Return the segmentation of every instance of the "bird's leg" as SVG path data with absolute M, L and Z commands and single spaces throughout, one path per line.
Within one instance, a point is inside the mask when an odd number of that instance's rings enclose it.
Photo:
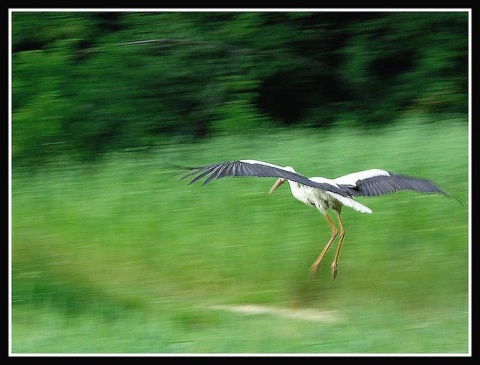
M 338 233 L 338 231 L 334 223 L 328 214 L 328 213 L 324 214 L 328 224 L 331 229 L 332 233 L 332 235 L 330 239 L 316 260 L 311 267 L 310 271 L 312 275 L 316 275 L 318 271 L 318 268 L 323 258 L 333 242 L 336 237 Z
M 335 211 L 337 215 L 340 228 L 340 234 L 338 246 L 336 252 L 333 263 L 332 264 L 332 271 L 333 281 L 336 277 L 337 273 L 337 269 L 338 259 L 341 247 L 344 239 L 345 233 L 345 232 L 340 212 L 335 210 Z

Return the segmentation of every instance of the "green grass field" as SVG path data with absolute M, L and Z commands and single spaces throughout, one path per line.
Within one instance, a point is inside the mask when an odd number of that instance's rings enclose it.
M 290 353 L 326 354 L 447 353 L 465 354 L 469 352 L 469 307 L 468 132 L 466 124 L 447 120 L 433 124 L 411 123 L 381 131 L 364 132 L 342 129 L 315 131 L 302 129 L 218 137 L 199 144 L 168 143 L 154 153 L 114 153 L 95 165 L 57 163 L 34 174 L 14 170 L 12 182 L 12 227 L 11 246 L 12 280 L 11 353 L 127 353 L 172 354 L 225 353 L 229 354 Z M 370 216 L 344 207 L 343 216 L 346 232 L 336 281 L 331 280 L 330 267 L 337 246 L 333 246 L 316 278 L 310 278 L 309 268 L 329 238 L 330 231 L 321 214 L 293 199 L 286 185 L 270 196 L 266 195 L 274 179 L 250 178 L 224 179 L 205 186 L 187 184 L 173 165 L 198 165 L 233 159 L 258 159 L 281 165 L 291 165 L 307 176 L 335 177 L 351 172 L 375 167 L 430 179 L 465 202 L 464 206 L 454 199 L 406 192 L 380 197 L 358 199 L 374 211 Z

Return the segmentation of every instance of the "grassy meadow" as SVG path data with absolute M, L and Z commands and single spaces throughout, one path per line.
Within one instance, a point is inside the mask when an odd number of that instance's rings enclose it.
M 469 352 L 469 299 L 468 130 L 464 123 L 451 120 L 433 123 L 410 122 L 383 130 L 362 131 L 338 128 L 326 131 L 294 129 L 220 136 L 195 144 L 168 143 L 154 152 L 129 152 L 110 154 L 97 164 L 57 163 L 33 173 L 12 170 L 11 269 L 11 353 L 16 354 L 130 354 L 237 354 L 282 353 L 333 354 L 440 353 L 465 354 Z M 430 179 L 466 203 L 447 197 L 404 192 L 381 197 L 357 199 L 374 210 L 369 216 L 344 207 L 342 215 L 346 231 L 336 280 L 332 281 L 330 267 L 336 248 L 335 242 L 315 278 L 308 271 L 330 236 L 330 229 L 319 212 L 293 199 L 286 184 L 271 196 L 266 195 L 275 179 L 259 178 L 228 178 L 205 185 L 188 185 L 176 165 L 194 166 L 234 159 L 256 159 L 293 167 L 306 176 L 335 177 L 362 169 L 378 168 Z

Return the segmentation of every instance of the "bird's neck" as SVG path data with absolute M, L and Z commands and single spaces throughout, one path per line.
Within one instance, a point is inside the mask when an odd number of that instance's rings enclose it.
M 296 182 L 295 181 L 287 180 L 289 184 L 292 195 L 298 200 L 306 204 L 310 204 L 308 203 L 310 202 L 306 201 L 306 197 L 304 192 L 303 189 L 304 186 L 303 185 Z

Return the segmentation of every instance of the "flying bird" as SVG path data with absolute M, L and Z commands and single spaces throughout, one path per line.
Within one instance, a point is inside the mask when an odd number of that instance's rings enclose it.
M 362 213 L 372 213 L 371 209 L 352 198 L 362 196 L 368 197 L 384 195 L 403 190 L 411 190 L 421 193 L 433 193 L 447 195 L 445 191 L 428 180 L 395 173 L 380 169 L 371 169 L 352 173 L 333 179 L 321 177 L 306 177 L 298 173 L 290 166 L 281 167 L 270 163 L 254 160 L 237 160 L 189 168 L 190 172 L 181 179 L 192 178 L 188 185 L 205 178 L 203 185 L 215 180 L 229 176 L 234 177 L 252 176 L 259 177 L 273 177 L 278 179 L 269 191 L 269 195 L 276 191 L 286 180 L 289 184 L 292 195 L 301 202 L 314 207 L 323 214 L 331 230 L 331 237 L 311 267 L 311 274 L 316 275 L 322 260 L 337 236 L 339 235 L 339 240 L 334 260 L 331 266 L 333 280 L 336 279 L 339 254 L 345 235 L 345 231 L 341 216 L 342 207 L 346 206 Z M 339 230 L 328 213 L 331 209 L 337 216 Z

